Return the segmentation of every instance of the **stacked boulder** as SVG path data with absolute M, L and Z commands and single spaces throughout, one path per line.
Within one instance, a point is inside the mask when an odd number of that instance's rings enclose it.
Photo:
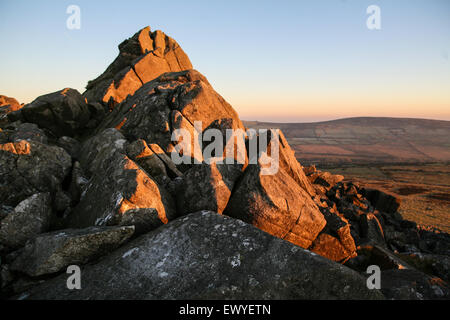
M 89 101 L 106 103 L 111 107 L 118 103 L 122 102 L 128 95 L 133 95 L 143 84 L 154 79 L 160 75 L 167 72 L 174 72 L 192 69 L 192 65 L 188 57 L 174 39 L 171 38 L 160 31 L 151 32 L 150 27 L 146 27 L 138 32 L 131 38 L 125 41 L 119 45 L 120 52 L 118 56 L 102 75 L 88 83 L 87 90 L 84 95 Z
M 193 69 L 188 57 L 175 41 L 160 31 L 151 32 L 147 26 L 119 46 L 120 54 L 101 76 L 89 83 L 83 95 L 72 89 L 66 89 L 40 97 L 16 111 L 9 113 L 0 133 L 0 242 L 2 295 L 24 298 L 187 298 L 384 298 L 380 292 L 366 288 L 362 267 L 371 259 L 356 260 L 377 248 L 405 251 L 415 226 L 399 218 L 392 198 L 386 210 L 386 195 L 341 182 L 341 178 L 309 168 L 302 168 L 283 134 L 270 131 L 269 141 L 277 140 L 278 150 L 270 143 L 259 143 L 256 155 L 251 152 L 254 137 L 244 127 L 235 110 L 213 88 L 205 77 Z M 77 292 L 66 290 L 64 269 L 71 264 L 83 265 L 84 279 L 93 280 Z M 441 235 L 437 244 L 433 235 L 422 230 L 415 248 L 440 253 L 450 242 L 447 235 Z M 205 152 L 209 146 L 198 143 L 213 131 L 222 144 L 211 153 Z M 265 173 L 267 156 L 278 154 L 277 170 L 270 174 Z M 401 296 L 394 283 L 384 291 L 396 298 Z M 444 298 L 449 295 L 446 284 L 438 284 Z M 192 139 L 187 142 L 180 132 L 187 132 Z M 188 291 L 194 281 L 199 291 Z M 189 147 L 180 149 L 180 141 Z M 240 134 L 228 136 L 228 131 Z M 335 262 L 344 263 L 353 270 Z

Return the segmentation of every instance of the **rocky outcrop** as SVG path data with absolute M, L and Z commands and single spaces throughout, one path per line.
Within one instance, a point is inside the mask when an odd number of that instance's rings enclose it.
M 137 233 L 147 232 L 175 218 L 176 214 L 173 201 L 169 193 L 161 187 L 144 171 L 125 155 L 118 153 L 114 153 L 107 162 L 102 164 L 84 187 L 79 204 L 74 208 L 74 212 L 69 216 L 68 227 L 77 227 L 123 225 L 135 225 Z
M 317 170 L 315 166 L 311 166 L 304 169 L 304 171 L 307 176 L 307 178 L 312 185 L 314 189 L 317 194 L 323 195 L 338 183 L 344 180 L 344 177 L 340 175 L 334 175 L 328 172 L 324 172 L 319 170 Z
M 16 111 L 21 108 L 21 104 L 14 98 L 5 96 L 6 95 L 0 95 L 0 107 L 2 111 L 8 109 L 7 113 L 8 112 Z
M 175 129 L 184 129 L 191 134 L 190 150 L 189 157 L 196 158 L 201 164 L 202 160 L 201 154 L 203 149 L 199 147 L 195 154 L 194 132 L 200 135 L 206 128 L 219 127 L 224 133 L 226 129 L 245 130 L 235 110 L 218 94 L 213 89 L 205 77 L 195 70 L 190 70 L 181 72 L 164 74 L 152 81 L 145 84 L 132 96 L 116 107 L 100 126 L 100 130 L 107 128 L 116 128 L 129 140 L 143 139 L 148 144 L 158 144 L 167 154 L 175 150 L 172 135 L 176 136 Z M 201 122 L 201 127 L 194 129 L 196 121 Z
M 450 255 L 450 235 L 436 230 L 426 229 L 402 218 L 398 211 L 399 202 L 396 198 L 377 190 L 363 189 L 340 176 L 301 166 L 282 132 L 271 130 L 267 132 L 246 130 L 236 112 L 212 87 L 206 78 L 194 69 L 177 43 L 159 31 L 151 33 L 148 27 L 121 44 L 119 56 L 100 77 L 89 83 L 84 96 L 70 88 L 40 97 L 19 110 L 10 112 L 0 122 L 0 284 L 2 298 L 18 294 L 35 299 L 138 298 L 240 298 L 263 299 L 276 298 L 359 299 L 384 297 L 379 291 L 369 291 L 365 283 L 367 265 L 377 264 L 388 275 L 381 291 L 388 298 L 400 299 L 411 296 L 422 299 L 447 298 L 448 262 Z M 70 264 L 79 264 L 83 270 L 83 290 L 67 291 L 65 275 L 58 275 Z
M 34 277 L 57 272 L 68 266 L 73 264 L 77 265 L 86 263 L 96 259 L 116 249 L 131 237 L 134 232 L 134 227 L 130 226 L 126 227 L 92 227 L 85 229 L 67 229 L 39 235 L 27 244 L 11 265 L 11 270 L 22 272 Z
M 8 249 L 17 249 L 21 247 L 30 239 L 41 233 L 45 232 L 49 229 L 52 211 L 51 208 L 51 199 L 49 193 L 38 193 L 40 194 L 35 194 L 19 203 L 12 212 L 8 213 L 0 222 L 0 243 Z
M 178 209 L 181 214 L 186 214 L 202 210 L 208 210 L 223 213 L 227 205 L 236 181 L 242 174 L 241 170 L 243 166 L 238 164 L 234 165 L 220 164 L 213 163 L 209 165 L 205 164 L 194 166 L 186 172 L 184 176 L 176 198 Z
M 69 175 L 71 166 L 71 157 L 63 149 L 56 146 L 51 146 L 34 141 L 29 141 L 21 140 L 17 142 L 11 142 L 0 145 L 0 203 L 8 205 L 15 206 L 21 201 L 37 193 L 50 192 L 53 194 L 60 189 L 63 181 Z
M 20 120 L 24 122 L 36 123 L 40 128 L 46 129 L 56 137 L 81 135 L 88 128 L 94 127 L 98 124 L 98 120 L 104 116 L 104 112 L 101 106 L 92 105 L 88 105 L 86 99 L 82 97 L 78 91 L 66 87 L 65 89 L 39 97 L 31 103 L 26 105 L 19 111 L 8 116 L 13 120 Z
M 348 268 L 340 266 L 326 259 L 269 235 L 246 223 L 210 212 L 204 211 L 181 218 L 124 246 L 96 264 L 84 267 L 82 271 L 83 283 L 81 290 L 68 290 L 66 286 L 66 276 L 57 277 L 21 295 L 30 299 L 115 299 L 119 297 L 123 299 L 383 299 L 382 295 L 376 290 L 367 289 L 364 278 Z
M 334 261 L 344 262 L 356 256 L 356 246 L 353 238 L 351 235 L 350 225 L 347 220 L 336 213 L 326 209 L 320 208 L 327 222 L 326 226 L 312 244 L 310 250 Z
M 7 125 L 0 131 L 0 143 L 3 144 L 10 142 L 19 142 L 22 140 L 31 141 L 35 141 L 44 144 L 48 144 L 48 138 L 43 130 L 39 128 L 36 124 L 30 123 L 21 123 L 20 121 Z
M 20 104 L 15 98 L 9 97 L 2 95 L 0 95 L 0 126 L 4 125 L 8 123 L 7 114 L 18 111 L 23 105 Z
M 150 27 L 146 27 L 138 32 L 131 38 L 125 41 L 119 45 L 119 55 L 103 74 L 88 83 L 84 96 L 91 102 L 98 102 L 109 103 L 111 106 L 121 102 L 129 95 L 133 95 L 142 85 L 156 78 L 160 75 L 167 72 L 174 72 L 192 69 L 192 65 L 188 57 L 174 39 L 171 38 L 160 31 L 151 32 Z
M 370 201 L 371 205 L 380 211 L 388 213 L 396 213 L 400 205 L 400 199 L 375 189 L 365 189 L 361 191 L 365 197 Z
M 260 165 L 249 165 L 246 170 L 242 178 L 234 189 L 228 205 L 224 213 L 231 216 L 252 224 L 261 229 L 273 235 L 291 242 L 304 248 L 308 248 L 326 224 L 324 217 L 308 194 L 281 168 L 273 175 L 262 175 Z

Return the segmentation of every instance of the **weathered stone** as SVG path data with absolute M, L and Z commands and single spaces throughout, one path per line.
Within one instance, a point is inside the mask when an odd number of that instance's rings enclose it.
M 28 240 L 39 234 L 47 231 L 50 225 L 51 216 L 52 212 L 51 207 L 51 198 L 49 193 L 39 193 L 41 194 L 36 194 L 21 202 L 16 206 L 13 212 L 8 214 L 5 218 L 0 221 L 0 242 L 9 248 L 14 249 L 22 247 L 25 243 Z
M 185 214 L 202 210 L 208 210 L 223 213 L 226 207 L 235 183 L 237 179 L 241 176 L 242 165 L 233 165 L 213 163 L 209 165 L 207 164 L 195 165 L 184 174 L 182 185 L 176 197 L 178 213 Z
M 48 140 L 46 135 L 43 130 L 39 129 L 39 128 L 36 124 L 28 123 L 23 123 L 18 125 L 16 129 L 11 133 L 9 138 L 10 142 L 19 142 L 20 140 L 35 141 L 43 144 L 47 144 Z
M 0 299 L 2 296 L 3 291 L 4 293 L 5 288 L 9 286 L 14 280 L 14 276 L 11 271 L 9 267 L 9 265 L 3 264 L 1 264 L 0 267 L 0 290 L 1 288 L 0 295 Z
M 123 135 L 117 130 L 113 128 L 105 130 L 98 134 L 90 138 L 83 143 L 80 150 L 80 163 L 85 172 L 89 177 L 98 171 L 104 163 L 109 161 L 112 156 L 117 153 L 126 154 L 126 149 L 127 141 Z
M 392 213 L 396 212 L 400 205 L 400 199 L 376 189 L 363 189 L 363 195 L 369 200 L 373 207 L 380 211 L 388 213 Z
M 54 205 L 55 210 L 58 212 L 63 212 L 72 205 L 72 200 L 70 196 L 64 191 L 60 190 L 61 191 L 56 192 L 53 203 Z
M 360 237 L 364 238 L 365 242 L 368 242 L 372 244 L 377 244 L 382 246 L 386 245 L 384 237 L 384 234 L 382 226 L 376 215 L 372 213 L 368 213 L 360 216 L 360 221 L 359 225 L 361 230 Z
M 84 229 L 68 229 L 40 235 L 28 242 L 20 254 L 11 265 L 11 270 L 20 271 L 34 277 L 57 272 L 72 264 L 81 265 L 94 260 L 116 249 L 130 238 L 134 232 L 134 226 L 129 226 L 125 227 L 92 227 Z
M 25 296 L 29 299 L 139 299 L 384 299 L 377 290 L 366 289 L 366 280 L 354 271 L 272 236 L 238 220 L 205 211 L 189 215 L 172 222 L 131 242 L 95 264 L 82 267 L 83 287 L 79 290 L 68 290 L 66 286 L 67 276 L 62 275 L 26 292 Z
M 192 69 L 192 64 L 177 42 L 160 31 L 151 32 L 150 27 L 146 27 L 138 32 L 131 38 L 125 41 L 119 45 L 120 54 L 103 74 L 96 79 L 88 83 L 87 90 L 83 95 L 91 102 L 100 102 L 114 104 L 122 102 L 129 95 L 133 95 L 143 84 L 156 78 L 160 75 L 167 72 L 174 72 Z
M 404 260 L 385 248 L 377 245 L 363 245 L 358 248 L 358 255 L 366 256 L 366 264 L 364 267 L 364 271 L 370 265 L 377 265 L 381 270 L 402 269 L 414 269 L 414 267 Z
M 87 103 L 80 93 L 73 89 L 67 88 L 62 90 L 41 96 L 29 104 L 24 106 L 20 111 L 27 122 L 35 123 L 41 128 L 47 129 L 57 137 L 64 136 L 73 136 L 82 133 L 86 126 L 91 116 Z
M 0 95 L 0 126 L 3 125 L 7 124 L 9 121 L 7 115 L 13 112 L 19 111 L 22 106 L 15 98 L 9 97 L 2 95 Z
M 310 250 L 325 257 L 334 261 L 344 262 L 347 260 L 356 256 L 356 246 L 350 230 L 350 226 L 346 220 L 333 213 L 328 210 L 321 210 L 327 222 L 326 226 L 319 236 L 316 239 L 311 246 Z
M 301 187 L 311 196 L 314 196 L 316 193 L 314 189 L 305 174 L 300 164 L 297 160 L 295 156 L 295 152 L 291 148 L 288 143 L 283 133 L 279 130 L 280 142 L 279 161 L 280 168 L 284 169 L 299 185 Z
M 145 84 L 132 96 L 115 108 L 102 124 L 99 130 L 115 127 L 119 130 L 131 141 L 139 139 L 145 140 L 151 149 L 151 144 L 158 144 L 166 154 L 175 150 L 174 143 L 172 137 L 176 138 L 177 129 L 185 129 L 191 133 L 191 140 L 192 144 L 190 150 L 196 151 L 193 140 L 194 125 L 196 121 L 201 122 L 201 127 L 197 128 L 196 132 L 201 133 L 212 125 L 219 125 L 222 130 L 231 129 L 245 131 L 243 125 L 234 109 L 221 97 L 216 93 L 204 76 L 194 70 L 164 74 L 152 81 Z M 197 161 L 201 162 L 202 158 L 199 153 Z M 202 149 L 200 147 L 197 151 L 201 153 Z M 245 158 L 245 143 L 243 153 Z M 190 159 L 193 154 L 189 153 Z M 182 151 L 188 153 L 187 149 Z M 181 149 L 178 153 L 182 153 Z
M 381 290 L 387 299 L 402 300 L 430 300 L 443 299 L 448 300 L 450 297 L 450 291 L 447 283 L 445 283 L 442 279 L 435 277 L 431 277 L 419 271 L 412 269 L 394 269 L 381 272 Z
M 80 201 L 69 218 L 68 227 L 87 227 L 97 225 L 136 225 L 136 233 L 145 232 L 155 228 L 175 218 L 176 214 L 172 198 L 169 193 L 152 180 L 145 172 L 126 156 L 116 152 L 107 162 L 100 165 L 83 190 Z M 140 212 L 137 220 L 131 219 L 136 215 L 136 211 Z
M 63 136 L 58 139 L 56 143 L 59 147 L 63 148 L 72 158 L 77 159 L 79 158 L 79 154 L 80 148 L 81 146 L 79 141 L 73 138 L 67 136 Z
M 442 279 L 448 283 L 450 282 L 450 257 L 443 255 L 429 254 L 417 253 L 412 254 L 400 254 L 401 259 L 405 260 L 419 270 L 430 275 L 436 276 Z
M 6 216 L 14 211 L 14 207 L 4 205 L 0 205 L 0 220 L 4 219 Z
M 163 161 L 150 149 L 145 141 L 140 139 L 132 143 L 127 146 L 127 155 L 147 172 L 151 176 L 154 178 L 161 184 L 167 175 L 166 169 Z
M 320 194 L 324 194 L 328 191 L 334 186 L 338 183 L 344 180 L 344 177 L 341 175 L 334 175 L 328 172 L 316 171 L 315 171 L 308 176 L 309 181 L 314 184 L 315 189 L 321 191 Z M 319 188 L 316 187 L 319 186 Z
M 243 176 L 235 187 L 224 214 L 241 219 L 273 235 L 291 242 L 304 248 L 308 248 L 319 233 L 324 227 L 326 223 L 325 218 L 303 188 L 301 188 L 281 167 L 275 175 L 262 175 L 260 165 L 249 165 L 245 171 Z
M 166 166 L 166 170 L 169 177 L 173 179 L 173 178 L 180 177 L 183 175 L 177 168 L 176 166 L 172 160 L 162 149 L 159 145 L 155 144 L 148 144 L 149 148 L 157 155 L 164 164 Z
M 10 108 L 10 111 L 15 111 L 19 109 L 20 109 L 21 105 L 15 98 L 4 96 L 6 95 L 0 95 L 0 107 L 4 107 L 6 106 Z
M 36 193 L 47 192 L 53 193 L 61 188 L 61 184 L 70 171 L 71 165 L 71 157 L 61 148 L 54 146 L 50 146 L 33 141 L 28 141 L 23 140 L 13 143 L 9 143 L 0 145 L 0 202 L 6 205 L 15 206 L 21 201 Z
M 69 186 L 69 190 L 68 190 L 73 203 L 78 203 L 80 199 L 81 195 L 82 192 L 89 181 L 85 176 L 80 164 L 78 161 L 75 161 L 72 168 L 72 172 L 71 181 Z

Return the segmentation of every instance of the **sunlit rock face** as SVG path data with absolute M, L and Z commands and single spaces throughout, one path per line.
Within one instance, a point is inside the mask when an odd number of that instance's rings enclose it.
M 119 45 L 120 52 L 118 56 L 102 75 L 88 83 L 84 96 L 91 102 L 100 102 L 109 103 L 111 106 L 121 102 L 129 95 L 133 95 L 143 84 L 154 79 L 163 73 L 180 71 L 192 69 L 192 65 L 188 57 L 176 41 L 160 31 L 151 32 L 150 27 L 146 27 L 138 32 L 131 38 L 125 41 Z
M 281 168 L 273 175 L 262 175 L 260 165 L 249 165 L 245 172 L 243 177 L 236 186 L 231 197 L 228 205 L 224 213 L 231 216 L 252 224 L 265 231 L 273 235 L 291 242 L 304 248 L 308 248 L 319 233 L 326 226 L 326 221 L 316 205 L 305 191 Z
M 7 114 L 17 111 L 21 108 L 24 107 L 14 98 L 3 95 L 0 95 L 0 125 L 3 124 L 7 123 Z
M 68 217 L 67 227 L 80 227 L 112 225 L 135 225 L 137 234 L 149 231 L 177 217 L 174 202 L 170 194 L 151 176 L 133 161 L 126 156 L 126 141 L 116 129 L 108 129 L 82 145 L 83 155 L 81 164 L 89 175 L 89 179 L 82 188 L 79 204 L 74 208 L 74 212 Z
M 175 73 L 167 73 L 144 85 L 132 96 L 128 98 L 115 108 L 101 124 L 99 130 L 106 128 L 117 128 L 128 140 L 143 139 L 149 144 L 157 144 L 167 153 L 173 152 L 178 141 L 173 141 L 172 137 L 177 130 L 185 130 L 189 132 L 191 138 L 189 151 L 182 154 L 200 163 L 204 160 L 202 156 L 203 149 L 195 147 L 194 138 L 201 134 L 208 129 L 218 129 L 226 138 L 226 129 L 239 130 L 245 134 L 245 129 L 236 112 L 212 87 L 204 76 L 194 70 L 189 70 Z M 246 162 L 245 144 L 243 150 L 243 164 Z M 234 150 L 238 150 L 237 142 Z M 227 141 L 224 141 L 224 150 Z

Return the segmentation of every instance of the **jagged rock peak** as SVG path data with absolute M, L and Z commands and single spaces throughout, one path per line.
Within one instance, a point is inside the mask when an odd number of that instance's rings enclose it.
M 163 73 L 168 72 L 175 72 L 192 69 L 192 65 L 188 57 L 176 41 L 159 30 L 152 32 L 149 26 L 140 30 L 132 37 L 122 42 L 119 46 L 119 55 L 103 74 L 94 80 L 88 82 L 87 90 L 84 94 L 89 101 L 96 102 L 103 102 L 113 105 L 122 101 L 130 94 L 132 94 L 144 84 L 156 78 Z

